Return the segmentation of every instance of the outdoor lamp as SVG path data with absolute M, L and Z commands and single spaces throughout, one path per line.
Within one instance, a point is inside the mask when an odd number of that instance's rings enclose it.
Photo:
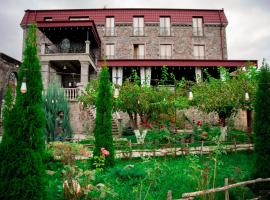
M 114 98 L 118 98 L 119 96 L 119 90 L 120 89 L 116 88 L 114 90 L 114 96 L 113 94 Z
M 23 94 L 27 92 L 26 78 L 24 77 L 22 81 L 21 87 L 20 90 L 22 94 L 23 92 Z
M 193 100 L 193 94 L 191 88 L 188 93 L 188 100 L 191 100 L 189 101 Z
M 247 92 L 245 92 L 245 100 L 248 101 L 250 100 L 249 93 Z

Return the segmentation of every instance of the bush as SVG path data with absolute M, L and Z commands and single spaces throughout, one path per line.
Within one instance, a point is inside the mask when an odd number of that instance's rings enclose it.
M 146 177 L 146 171 L 143 169 L 136 167 L 135 167 L 132 165 L 128 165 L 124 167 L 116 167 L 112 169 L 111 173 L 115 176 L 122 181 L 130 181 L 128 180 L 138 181 L 143 178 Z

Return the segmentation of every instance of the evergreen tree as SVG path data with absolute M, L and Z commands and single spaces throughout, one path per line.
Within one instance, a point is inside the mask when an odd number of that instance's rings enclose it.
M 12 88 L 9 84 L 6 89 L 4 98 L 3 115 L 3 135 L 2 142 L 5 141 L 8 135 L 7 135 L 9 127 L 8 128 L 7 123 L 9 119 L 10 114 L 13 108 L 14 100 Z
M 0 154 L 0 199 L 5 200 L 36 200 L 45 199 L 46 194 L 45 171 L 42 160 L 44 153 L 45 143 L 44 139 L 45 121 L 44 107 L 42 100 L 42 83 L 39 60 L 37 55 L 36 40 L 36 25 L 31 25 L 28 31 L 28 35 L 25 43 L 25 47 L 23 55 L 23 62 L 18 71 L 18 81 L 16 101 L 14 106 L 6 122 L 5 126 L 9 127 L 7 132 L 8 138 L 1 143 Z M 25 76 L 27 84 L 27 93 L 20 93 L 20 87 Z
M 270 176 L 270 118 L 270 114 L 269 116 L 270 110 L 270 72 L 268 66 L 263 66 L 259 74 L 258 87 L 256 95 L 255 108 L 254 124 L 255 144 L 255 156 L 256 154 L 255 161 L 254 174 L 255 178 L 269 178 Z M 265 184 L 257 184 L 255 188 L 264 189 L 270 189 L 270 184 L 263 183 Z
M 99 78 L 98 94 L 96 102 L 96 118 L 94 132 L 95 139 L 95 143 L 94 156 L 100 156 L 101 154 L 101 148 L 104 148 L 109 151 L 109 156 L 106 157 L 105 161 L 105 165 L 106 167 L 115 165 L 114 164 L 114 152 L 112 132 L 112 91 L 110 79 L 110 75 L 108 69 L 108 68 L 105 64 L 102 68 Z
M 72 130 L 70 125 L 69 112 L 68 103 L 64 93 L 64 90 L 60 85 L 56 78 L 55 78 L 52 83 L 49 84 L 46 93 L 43 97 L 43 99 L 45 107 L 46 125 L 46 130 L 47 140 L 52 142 L 55 137 L 53 137 L 55 129 L 55 123 L 57 114 L 60 110 L 64 112 L 63 127 L 65 130 L 65 137 L 67 137 L 71 138 L 72 136 Z

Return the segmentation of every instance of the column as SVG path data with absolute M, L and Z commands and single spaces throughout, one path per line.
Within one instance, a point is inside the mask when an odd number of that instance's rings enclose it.
M 46 43 L 44 41 L 41 45 L 41 55 L 44 55 L 46 52 Z
M 118 67 L 117 74 L 117 85 L 120 85 L 121 86 L 123 82 L 123 67 Z
M 151 82 L 151 67 L 147 67 L 145 70 L 146 84 L 148 86 L 150 86 Z
M 112 81 L 114 85 L 117 84 L 117 71 L 118 71 L 117 67 L 113 67 L 112 70 Z
M 145 67 L 140 67 L 140 73 L 141 85 L 144 86 L 145 84 L 146 79 L 145 74 Z
M 147 85 L 145 86 L 150 86 L 151 80 L 151 67 L 140 67 L 140 73 L 141 81 L 141 85 L 143 86 Z
M 42 78 L 43 88 L 45 91 L 48 87 L 48 86 L 50 79 L 50 67 L 49 62 L 45 61 L 47 62 L 42 61 L 40 64 L 41 64 L 41 70 Z
M 86 86 L 88 82 L 89 70 L 89 62 L 87 61 L 80 61 L 81 66 L 80 79 L 81 84 L 80 82 L 80 84 L 84 87 Z
M 195 74 L 196 82 L 198 83 L 202 81 L 202 71 L 201 67 L 195 67 Z
M 91 42 L 88 40 L 85 41 L 86 49 L 85 53 L 89 54 L 90 52 L 90 46 Z

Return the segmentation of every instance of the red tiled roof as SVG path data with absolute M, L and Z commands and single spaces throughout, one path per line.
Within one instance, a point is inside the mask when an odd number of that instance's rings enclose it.
M 105 23 L 106 16 L 114 16 L 116 24 L 118 22 L 131 23 L 133 16 L 144 16 L 145 22 L 159 22 L 159 16 L 170 16 L 172 23 L 192 23 L 192 17 L 203 17 L 205 23 L 214 23 L 218 24 L 222 23 L 226 26 L 228 22 L 223 10 L 215 10 L 193 9 L 149 9 L 145 8 L 129 9 L 118 9 L 79 9 L 57 10 L 26 10 L 24 16 L 22 20 L 21 25 L 29 24 L 30 23 L 44 20 L 44 17 L 51 17 L 55 21 L 68 21 L 70 17 L 82 16 L 84 17 L 89 16 L 91 20 L 93 20 L 97 23 Z
M 132 67 L 142 66 L 145 67 L 161 67 L 165 65 L 165 66 L 172 67 L 217 67 L 221 66 L 226 67 L 238 67 L 245 66 L 249 63 L 254 65 L 257 66 L 257 60 L 249 60 L 251 61 L 245 60 L 201 60 L 173 59 L 169 60 L 153 59 L 138 60 L 122 59 L 116 59 L 112 60 L 107 60 L 108 66 L 111 67 L 117 66 Z M 103 59 L 98 61 L 98 66 L 101 67 L 103 63 Z

